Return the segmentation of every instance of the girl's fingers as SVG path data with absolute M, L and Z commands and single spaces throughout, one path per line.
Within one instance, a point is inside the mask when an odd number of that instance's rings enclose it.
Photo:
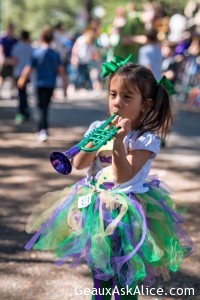
M 131 123 L 130 124 L 130 120 L 121 118 L 122 119 L 119 119 L 118 123 L 119 127 L 124 127 L 122 128 L 129 127 L 130 127 Z
M 116 127 L 118 128 L 121 127 L 121 122 L 122 124 L 123 118 L 120 116 L 118 116 Z
M 116 116 L 112 122 L 111 124 L 115 126 L 117 125 L 119 121 L 119 117 L 121 116 L 117 115 Z
M 120 128 L 118 132 L 118 135 L 123 135 L 125 136 L 131 129 L 131 121 L 128 119 L 119 118 L 119 120 L 116 126 L 118 128 Z
M 118 135 L 123 136 L 123 135 L 125 136 L 131 129 L 131 124 L 130 120 L 122 117 L 118 115 L 117 115 L 112 122 L 112 125 L 115 126 L 117 127 L 115 128 L 119 128 L 118 133 Z

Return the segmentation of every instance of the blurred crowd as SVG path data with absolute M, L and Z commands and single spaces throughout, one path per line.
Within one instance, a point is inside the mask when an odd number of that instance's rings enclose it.
M 55 86 L 63 86 L 65 96 L 78 90 L 90 90 L 99 95 L 104 87 L 101 76 L 101 66 L 104 61 L 110 60 L 116 55 L 125 57 L 132 53 L 138 63 L 150 68 L 158 81 L 164 75 L 173 82 L 176 95 L 174 101 L 187 102 L 194 106 L 200 106 L 200 54 L 200 0 L 190 0 L 186 6 L 183 14 L 177 13 L 170 15 L 168 11 L 164 10 L 159 1 L 148 2 L 144 4 L 142 9 L 138 10 L 134 1 L 129 1 L 127 5 L 116 7 L 114 19 L 108 24 L 104 24 L 103 15 L 106 13 L 102 6 L 101 16 L 93 15 L 89 22 L 83 24 L 83 16 L 77 16 L 77 24 L 81 22 L 81 29 L 72 31 L 65 27 L 65 23 L 57 22 L 53 28 L 49 28 L 45 34 L 43 29 L 38 40 L 32 41 L 30 32 L 23 30 L 17 37 L 14 23 L 8 23 L 5 33 L 0 37 L 0 92 L 6 78 L 11 78 L 13 90 L 18 90 L 19 107 L 16 116 L 16 123 L 20 123 L 29 119 L 29 113 L 27 87 L 30 81 L 38 88 L 51 89 L 46 103 L 38 104 L 43 121 L 47 123 L 48 106 Z M 47 125 L 43 125 L 40 129 L 48 131 Z M 47 57 L 45 48 L 52 49 L 51 55 L 49 49 Z M 48 72 L 53 72 L 52 78 L 48 78 Z M 35 52 L 40 53 L 35 57 Z M 25 70 L 28 65 L 29 71 Z M 47 69 L 50 63 L 51 68 Z M 47 133 L 43 139 L 47 138 Z
M 170 15 L 164 10 L 160 2 L 154 1 L 150 3 L 144 3 L 142 11 L 138 11 L 134 2 L 129 2 L 126 8 L 122 7 L 117 7 L 115 17 L 111 28 L 110 41 L 113 55 L 126 56 L 131 53 L 133 53 L 138 63 L 150 68 L 158 81 L 164 74 L 174 85 L 174 89 L 176 93 L 174 100 L 182 102 L 187 102 L 192 105 L 200 107 L 200 76 L 199 72 L 200 68 L 200 0 L 191 0 L 186 6 L 183 14 L 177 13 Z

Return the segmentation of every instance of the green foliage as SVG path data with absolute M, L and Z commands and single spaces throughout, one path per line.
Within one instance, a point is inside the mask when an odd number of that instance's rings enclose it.
M 74 20 L 76 13 L 77 8 L 80 7 L 80 1 L 76 0 L 68 0 L 66 1 L 58 0 L 0 0 L 1 4 L 1 29 L 5 29 L 7 22 L 13 22 L 16 26 L 18 32 L 23 28 L 31 31 L 35 37 L 38 35 L 40 30 L 43 25 L 48 24 L 53 26 L 60 21 L 64 23 L 66 27 L 74 26 Z
M 75 17 L 78 10 L 83 6 L 84 0 L 0 0 L 1 13 L 0 14 L 0 24 L 1 30 L 5 29 L 7 22 L 12 21 L 16 26 L 18 33 L 22 28 L 29 30 L 34 38 L 37 37 L 41 28 L 45 24 L 54 25 L 61 20 L 65 26 L 65 28 L 70 30 L 75 27 Z M 115 10 L 117 6 L 122 6 L 126 8 L 129 1 L 127 0 L 109 0 L 105 1 L 99 0 L 89 0 L 95 5 L 100 5 L 105 7 L 106 14 L 102 22 L 105 28 L 107 24 L 111 24 L 115 14 Z M 186 0 L 161 0 L 161 2 L 167 10 L 169 14 L 173 12 L 181 12 L 188 1 Z M 137 3 L 138 9 L 141 9 L 144 2 L 147 2 L 144 0 L 137 0 L 133 2 Z

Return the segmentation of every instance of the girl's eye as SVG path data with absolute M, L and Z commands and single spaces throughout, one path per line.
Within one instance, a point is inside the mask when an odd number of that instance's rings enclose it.
M 110 93 L 109 95 L 112 97 L 115 97 L 115 93 L 111 92 Z
M 129 95 L 125 95 L 124 97 L 126 100 L 126 101 L 131 99 L 133 98 Z

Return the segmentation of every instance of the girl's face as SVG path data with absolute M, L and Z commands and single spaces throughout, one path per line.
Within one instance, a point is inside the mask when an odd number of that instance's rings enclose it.
M 114 76 L 111 80 L 110 84 L 109 95 L 109 111 L 111 115 L 115 113 L 119 114 L 121 117 L 130 119 L 131 121 L 131 128 L 132 130 L 136 128 L 139 120 L 141 116 L 145 111 L 145 101 L 143 104 L 142 97 L 142 96 L 138 88 L 124 83 L 124 79 L 123 78 L 118 76 Z

